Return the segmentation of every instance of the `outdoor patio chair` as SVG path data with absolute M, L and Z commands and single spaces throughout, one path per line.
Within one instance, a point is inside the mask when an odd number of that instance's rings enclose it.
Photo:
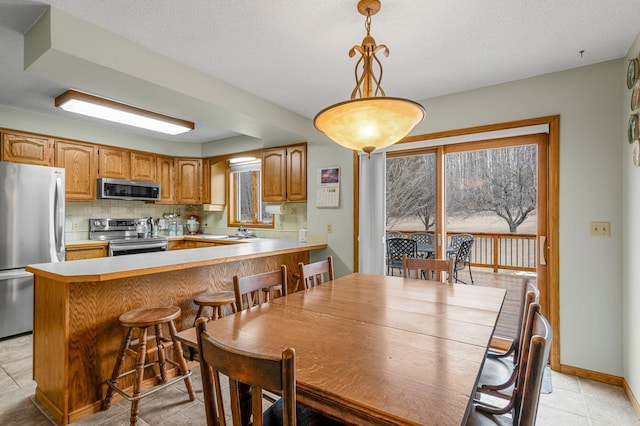
M 471 249 L 475 238 L 469 234 L 458 234 L 452 236 L 450 245 L 453 249 L 452 256 L 454 260 L 454 279 L 456 283 L 459 282 L 466 283 L 458 278 L 458 272 L 468 267 L 471 283 L 474 284 L 470 264 Z
M 401 232 L 397 231 L 386 231 L 386 239 L 395 238 L 402 238 L 403 236 L 403 234 Z
M 417 241 L 406 238 L 391 238 L 386 241 L 387 254 L 387 275 L 393 275 L 393 269 L 403 270 L 403 257 L 414 258 L 417 256 Z
M 416 241 L 418 245 L 417 249 L 418 253 L 425 257 L 429 257 L 430 253 L 435 253 L 435 251 L 430 251 L 426 249 L 434 249 L 434 237 L 432 233 L 424 232 L 415 232 L 408 235 L 407 238 L 411 239 Z

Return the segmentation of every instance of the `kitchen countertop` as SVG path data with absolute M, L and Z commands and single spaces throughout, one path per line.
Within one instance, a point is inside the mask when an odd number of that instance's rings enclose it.
M 169 241 L 190 240 L 203 240 L 222 243 L 237 242 L 249 242 L 261 240 L 265 239 L 259 237 L 243 238 L 231 237 L 227 235 L 200 234 L 186 235 L 178 236 L 171 236 L 161 235 L 161 237 L 166 237 Z M 68 242 L 64 245 L 67 247 L 90 245 L 105 245 L 110 242 L 107 240 L 93 240 L 88 239 L 84 240 L 77 240 Z
M 250 259 L 273 255 L 300 252 L 326 248 L 327 244 L 304 243 L 293 240 L 260 238 L 250 238 L 235 241 L 248 242 L 244 244 L 233 244 L 210 247 L 180 250 L 81 260 L 66 262 L 36 264 L 28 265 L 25 270 L 38 275 L 65 282 L 102 281 L 113 279 L 146 275 L 169 271 L 222 263 L 232 260 Z M 202 235 L 177 237 L 181 238 L 202 237 Z

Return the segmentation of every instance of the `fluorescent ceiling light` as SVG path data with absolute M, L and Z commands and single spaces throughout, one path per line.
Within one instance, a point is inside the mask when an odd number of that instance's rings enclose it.
M 194 123 L 189 121 L 179 119 L 96 96 L 73 90 L 69 90 L 55 98 L 55 106 L 67 111 L 128 125 L 172 135 L 176 135 L 187 132 L 194 129 Z
M 238 157 L 232 158 L 228 161 L 232 164 L 248 162 L 251 162 L 257 160 L 256 157 L 250 157 L 247 156 L 243 157 Z

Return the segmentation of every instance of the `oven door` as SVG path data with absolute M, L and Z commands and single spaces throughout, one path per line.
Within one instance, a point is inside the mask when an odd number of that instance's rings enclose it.
M 168 243 L 165 241 L 161 242 L 145 243 L 135 243 L 119 244 L 109 243 L 109 255 L 114 256 L 134 254 L 156 252 L 166 251 L 168 247 Z

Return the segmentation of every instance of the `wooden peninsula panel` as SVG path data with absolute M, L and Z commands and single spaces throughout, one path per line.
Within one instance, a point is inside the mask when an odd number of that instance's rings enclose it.
M 115 265 L 112 258 L 80 260 L 59 265 L 51 264 L 31 265 L 27 268 L 35 275 L 34 300 L 35 298 L 33 376 L 37 384 L 36 398 L 60 423 L 67 424 L 99 411 L 124 331 L 118 324 L 118 318 L 122 313 L 137 308 L 158 305 L 177 305 L 183 313 L 176 323 L 177 330 L 193 327 L 198 307 L 192 302 L 195 295 L 204 291 L 232 289 L 232 275 L 247 275 L 276 270 L 284 263 L 292 274 L 296 271 L 298 262 L 309 263 L 309 250 L 323 248 L 327 245 L 303 245 L 297 242 L 262 246 L 253 243 L 169 252 L 124 256 L 117 260 L 139 264 L 138 269 L 120 270 L 105 274 L 99 265 Z M 73 274 L 84 269 L 94 270 L 94 274 L 84 276 Z M 144 380 L 147 386 L 154 384 L 155 378 L 150 376 Z M 180 258 L 193 260 L 176 264 Z M 123 379 L 124 386 L 132 384 Z

